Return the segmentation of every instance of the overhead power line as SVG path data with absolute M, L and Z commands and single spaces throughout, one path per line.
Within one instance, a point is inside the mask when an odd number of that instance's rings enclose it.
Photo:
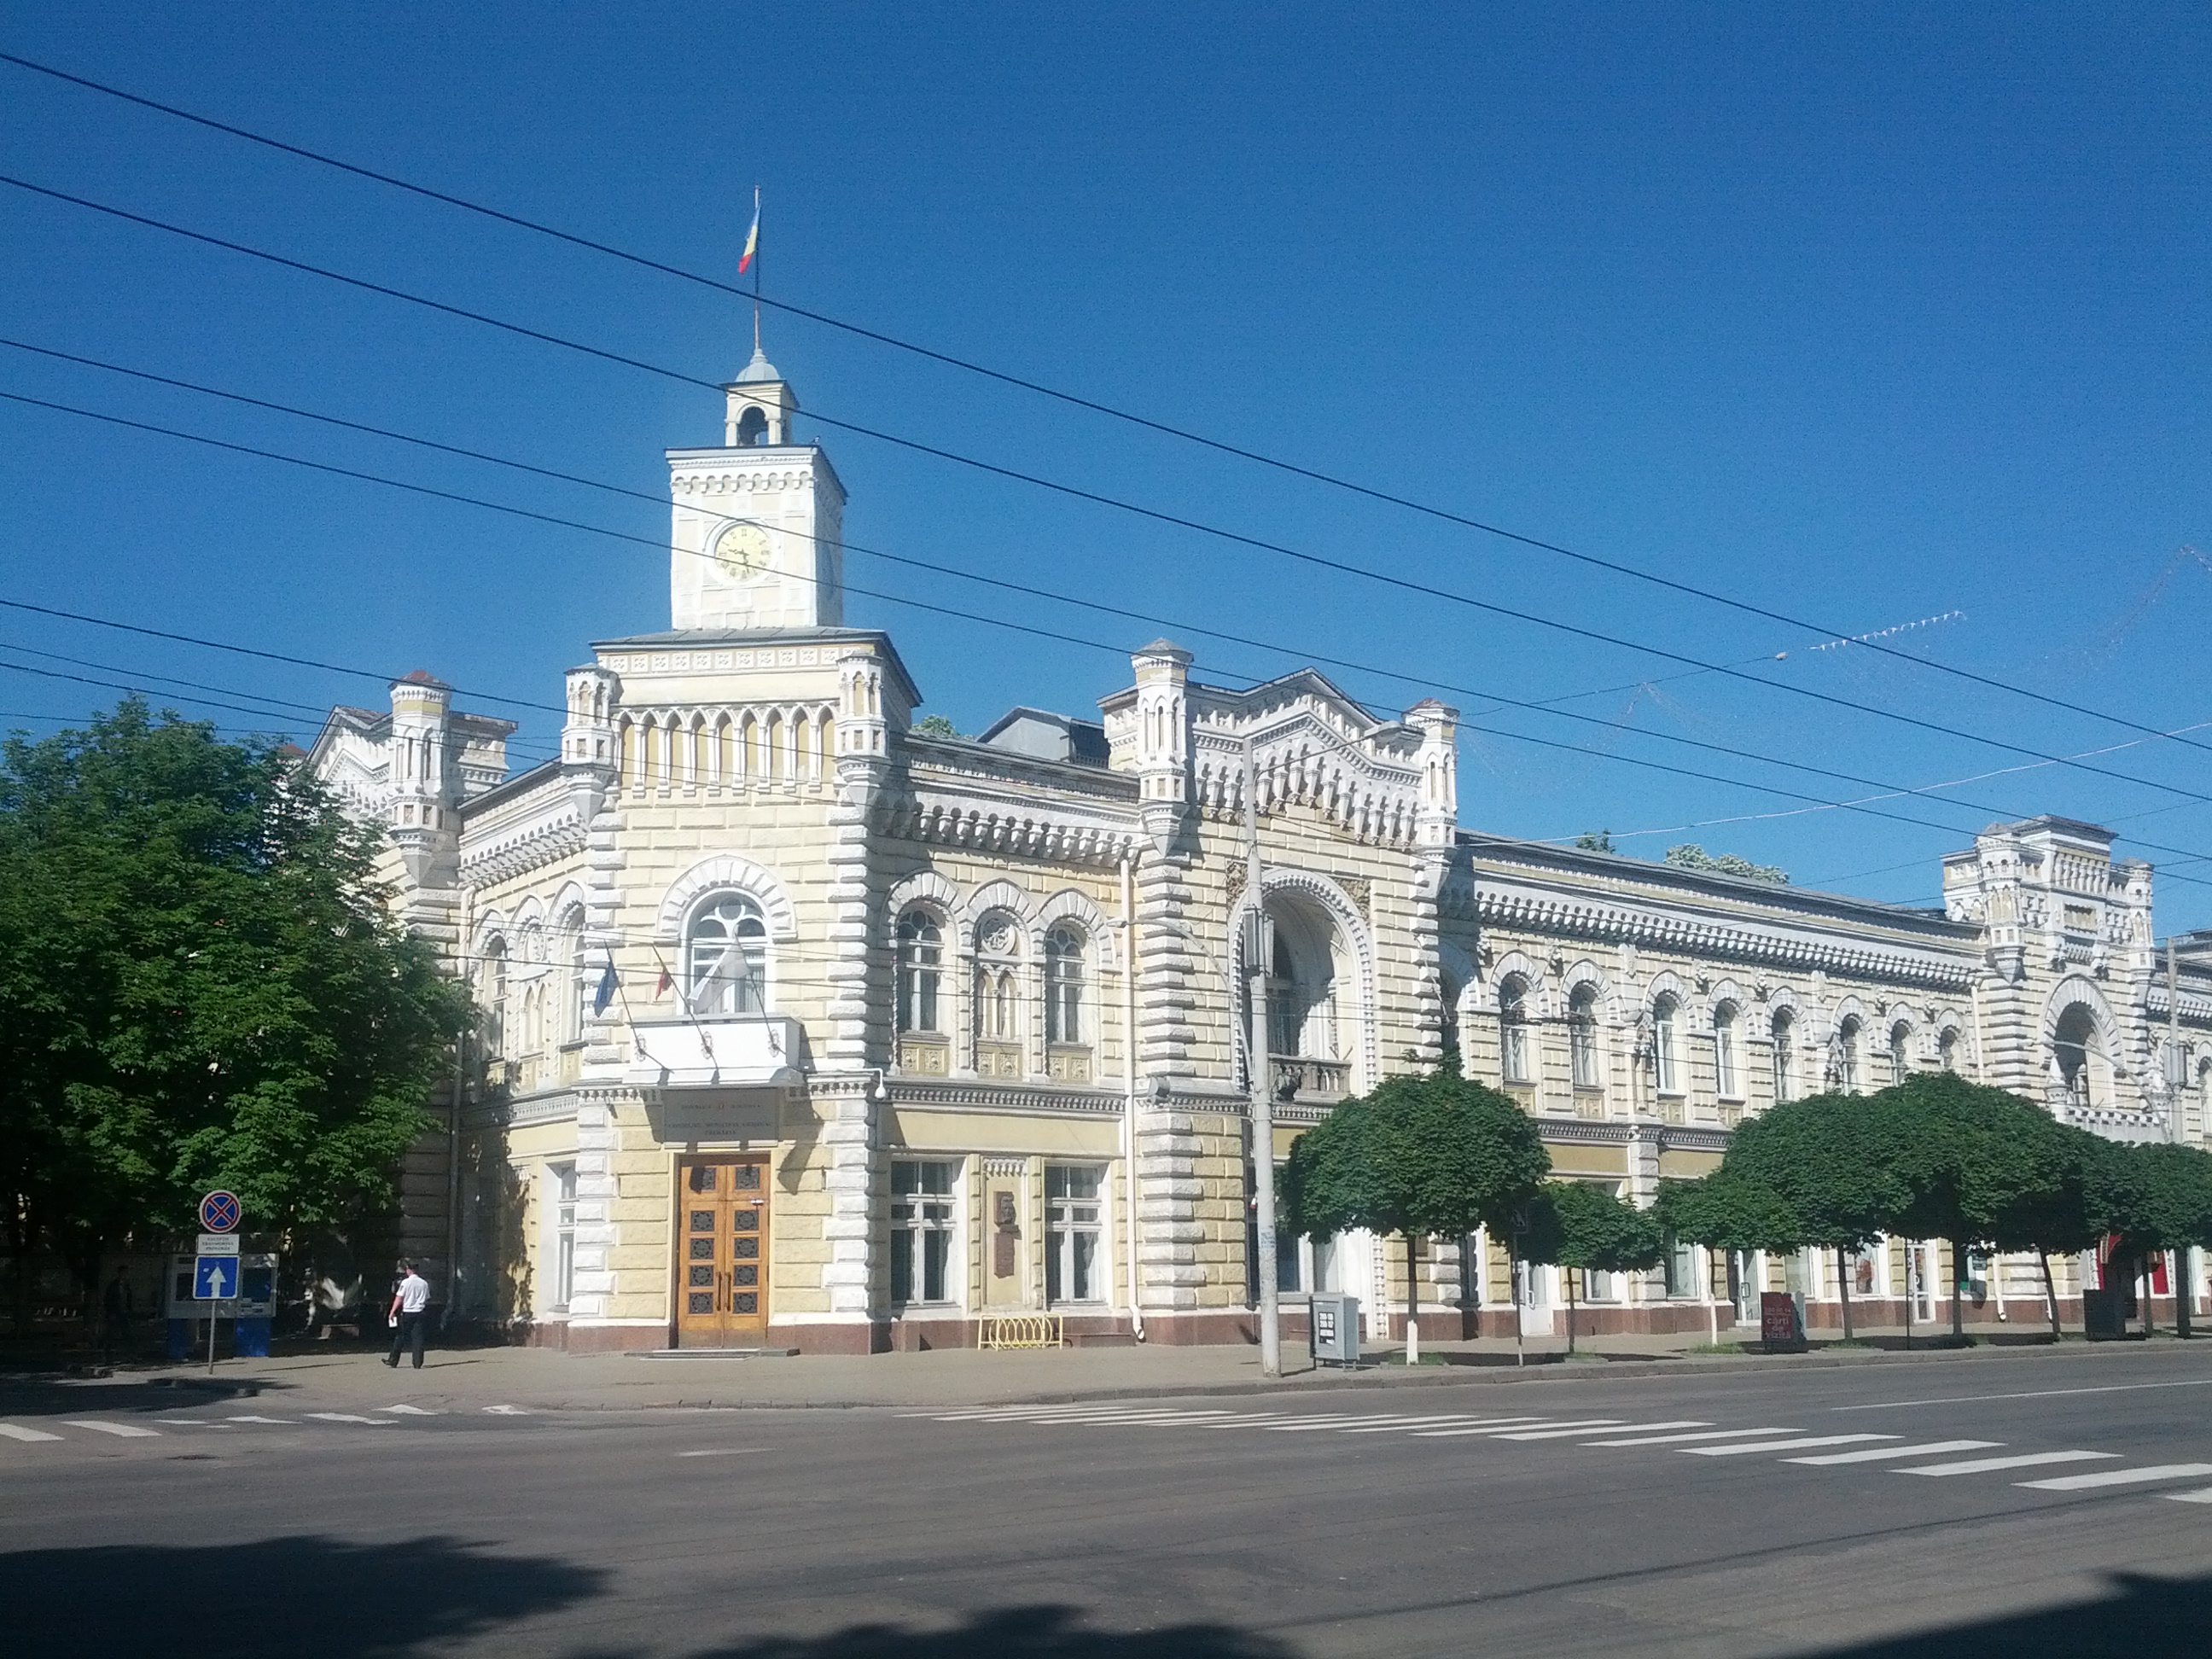
M 822 424 L 995 476 L 1331 571 L 1605 645 L 1641 653 L 1842 709 L 2148 787 L 2171 789 L 2170 786 L 2054 756 L 2043 750 L 1784 682 L 1774 681 L 1646 642 L 1628 639 L 1306 551 L 993 463 L 812 410 L 808 416 Z M 563 337 L 1 173 L 0 183 L 59 202 L 466 320 L 685 385 L 722 392 L 722 384 Z M 2100 715 L 2148 735 L 2165 737 L 2157 728 Z M 2209 746 L 2185 738 L 2173 739 L 2199 749 Z
M 471 506 L 652 548 L 656 553 L 668 550 L 659 540 L 454 492 L 434 489 L 354 469 L 334 466 L 255 446 L 244 445 L 173 428 L 2 392 L 0 398 L 135 429 L 205 444 L 210 447 Z M 1751 790 L 1827 809 L 1849 811 L 1955 836 L 1972 832 L 1964 827 L 1881 810 L 1873 805 L 1873 799 L 1838 801 L 1768 784 L 1756 783 L 1508 731 L 1471 726 L 1466 729 L 1551 750 L 1595 757 L 1661 773 Z M 1886 796 L 1917 795 L 1942 805 L 2017 817 L 2009 809 L 1946 799 L 1926 791 L 1892 785 L 1794 762 L 1789 762 L 1662 733 L 1652 733 L 1629 727 L 1616 727 L 1632 735 L 1649 737 L 1793 769 L 1882 790 Z M 1121 647 L 981 613 L 925 602 L 847 584 L 848 591 L 964 620 L 1028 634 L 1041 634 L 1061 641 L 1119 656 L 1124 653 Z M 1061 598 L 1067 603 L 1125 616 L 1152 624 L 1176 628 L 1184 626 L 1174 619 L 1147 616 L 1085 600 L 1073 600 L 945 567 L 929 566 L 933 569 L 1045 598 Z M 1199 627 L 1194 631 L 1228 639 L 1269 651 L 1285 652 L 1288 648 Z M 2139 840 L 2137 844 L 2193 860 L 2202 856 L 2189 850 Z M 1541 708 L 1538 710 L 1593 724 L 1613 726 L 1590 717 Z M 1473 689 L 1445 687 L 1478 696 L 1494 695 Z M 882 555 L 902 562 L 921 562 L 899 559 L 897 556 Z M 1365 672 L 1364 665 L 1350 663 L 1349 666 Z M 869 552 L 873 550 L 854 546 L 850 550 Z
M 1856 635 L 1625 562 L 1586 552 L 1441 507 L 1312 468 L 931 347 L 567 230 L 228 123 L 15 54 L 0 52 L 0 61 L 235 138 L 643 269 L 759 305 L 998 383 L 1238 459 L 1747 614 L 1831 638 L 1848 637 L 1883 655 L 2030 701 L 2149 735 L 2170 736 L 2147 724 L 1881 644 L 1878 635 Z M 917 445 L 924 452 L 964 462 L 964 459 Z M 2212 751 L 2212 745 L 2178 738 L 2190 746 Z M 1024 479 L 1047 488 L 1060 488 L 1042 479 Z M 880 434 L 867 434 L 890 442 L 905 441 Z

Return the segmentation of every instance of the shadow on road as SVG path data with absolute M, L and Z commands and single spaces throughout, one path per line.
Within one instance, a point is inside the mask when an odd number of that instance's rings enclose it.
M 0 1555 L 0 1602 L 9 1650 L 46 1659 L 109 1659 L 179 1650 L 197 1643 L 228 1659 L 389 1659 L 459 1644 L 525 1618 L 556 1613 L 605 1591 L 607 1576 L 598 1569 L 550 1559 L 493 1554 L 458 1540 L 432 1536 L 386 1545 L 362 1545 L 311 1535 L 194 1547 L 118 1547 L 23 1551 Z
M 1808 1659 L 2197 1659 L 2212 1650 L 2212 1578 L 2170 1579 L 2117 1573 L 2106 1596 L 2069 1606 L 1942 1627 L 1921 1634 L 1820 1650 Z
M 764 1637 L 690 1652 L 685 1659 L 1297 1659 L 1300 1650 L 1278 1640 L 1220 1625 L 1192 1623 L 1133 1633 L 1084 1626 L 1082 1610 L 1056 1604 L 994 1608 L 974 1614 L 956 1626 L 926 1631 L 882 1624 L 859 1624 L 812 1638 Z M 629 1650 L 592 1650 L 579 1659 L 629 1659 Z

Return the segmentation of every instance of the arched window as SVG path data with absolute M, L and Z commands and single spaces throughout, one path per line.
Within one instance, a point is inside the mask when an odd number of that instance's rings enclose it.
M 1834 1060 L 1835 1085 L 1844 1093 L 1858 1092 L 1861 1084 L 1860 1052 L 1863 1024 L 1856 1016 L 1845 1018 L 1838 1026 Z
M 2091 1009 L 2078 1004 L 2069 1007 L 2060 1018 L 2053 1036 L 2054 1056 L 2068 1100 L 2074 1107 L 2084 1109 L 2104 1103 L 2106 1094 L 2101 1076 L 2104 1060 L 2101 1042 Z
M 1571 1064 L 1573 1086 L 1580 1091 L 1597 1091 L 1603 1087 L 1597 1048 L 1596 987 L 1587 984 L 1577 987 L 1570 999 L 1569 1027 Z
M 1653 1006 L 1653 1058 L 1656 1087 L 1662 1095 L 1681 1093 L 1676 1028 L 1679 1004 L 1672 995 L 1662 995 Z
M 768 428 L 768 420 L 763 409 L 756 404 L 749 404 L 739 416 L 737 430 L 737 446 L 747 447 L 762 446 L 765 443 Z
M 1795 1021 L 1790 1012 L 1785 1009 L 1775 1012 L 1771 1024 L 1774 1099 L 1778 1103 L 1789 1102 L 1796 1097 L 1796 1088 L 1795 1035 Z
M 979 1036 L 985 1043 L 1000 1044 L 988 1067 L 979 1060 L 979 1067 L 992 1075 L 1018 1075 L 1021 1025 L 1021 957 L 1022 929 L 1014 917 L 1000 911 L 986 916 L 978 926 L 975 1004 Z
M 1049 932 L 1045 945 L 1046 1039 L 1051 1043 L 1076 1044 L 1085 1042 L 1083 1013 L 1085 939 L 1079 929 L 1063 924 Z
M 684 993 L 693 1016 L 755 1015 L 766 1011 L 767 933 L 761 911 L 750 898 L 727 893 L 710 900 L 694 913 L 686 937 Z
M 1527 1008 L 1527 984 L 1516 975 L 1502 981 L 1498 993 L 1502 1073 L 1505 1082 L 1521 1084 L 1531 1081 Z
M 914 908 L 902 915 L 897 927 L 898 974 L 896 1020 L 900 1033 L 940 1033 L 943 1030 L 940 1013 L 940 992 L 943 952 L 941 928 L 937 920 L 927 911 Z
M 1723 1002 L 1715 1009 L 1713 1024 L 1717 1095 L 1724 1099 L 1741 1098 L 1740 1076 L 1737 1051 L 1737 1009 L 1733 1003 Z
M 1910 1024 L 1899 1021 L 1893 1026 L 1890 1035 L 1891 1082 L 1894 1085 L 1903 1083 L 1911 1072 L 1910 1049 L 1912 1032 Z
M 1304 1010 L 1298 999 L 1297 966 L 1291 947 L 1279 927 L 1274 931 L 1267 988 L 1270 1051 L 1278 1055 L 1294 1056 L 1298 1055 L 1303 1040 Z
M 503 1057 L 507 1048 L 508 1020 L 508 951 L 505 939 L 495 938 L 486 945 L 483 981 L 484 1015 L 484 1041 L 489 1054 Z
M 584 918 L 582 909 L 572 908 L 562 915 L 556 938 L 566 951 L 568 986 L 560 1018 L 559 1042 L 565 1044 L 582 1040 L 588 1008 L 596 989 L 589 971 L 584 935 Z
M 1956 1072 L 1959 1035 L 1957 1029 L 1947 1027 L 1941 1030 L 1938 1038 L 1938 1052 L 1941 1068 L 1947 1072 Z

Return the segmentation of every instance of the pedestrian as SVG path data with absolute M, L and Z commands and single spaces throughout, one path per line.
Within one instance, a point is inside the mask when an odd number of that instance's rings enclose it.
M 389 1307 L 388 1320 L 394 1332 L 391 1350 L 383 1361 L 387 1366 L 397 1368 L 403 1349 L 411 1348 L 413 1367 L 419 1370 L 423 1366 L 426 1329 L 426 1310 L 430 1286 L 416 1272 L 411 1261 L 404 1258 L 397 1264 L 401 1276 Z

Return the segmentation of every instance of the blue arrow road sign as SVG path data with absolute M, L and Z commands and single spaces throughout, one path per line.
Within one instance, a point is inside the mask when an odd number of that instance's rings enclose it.
M 238 1290 L 239 1259 L 232 1256 L 198 1256 L 195 1258 L 194 1297 L 199 1300 L 218 1300 L 234 1298 Z

